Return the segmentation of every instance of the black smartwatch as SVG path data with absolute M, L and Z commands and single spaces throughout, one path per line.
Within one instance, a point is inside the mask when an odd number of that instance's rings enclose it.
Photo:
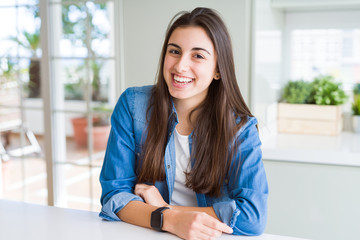
M 156 230 L 159 231 L 164 231 L 162 230 L 163 224 L 163 211 L 167 209 L 171 209 L 168 207 L 160 207 L 151 213 L 151 227 Z

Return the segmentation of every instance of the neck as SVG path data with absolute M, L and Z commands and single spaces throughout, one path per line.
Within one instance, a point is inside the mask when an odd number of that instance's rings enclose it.
M 189 119 L 189 115 L 192 110 L 195 109 L 196 106 L 189 101 L 183 100 L 175 100 L 174 102 L 179 122 L 176 128 L 179 133 L 183 135 L 189 135 L 193 130 L 193 123 L 195 122 L 196 116 L 196 111 L 192 116 L 191 122 Z

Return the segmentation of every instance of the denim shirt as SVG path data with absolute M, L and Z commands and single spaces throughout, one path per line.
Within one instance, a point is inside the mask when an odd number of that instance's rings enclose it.
M 102 188 L 101 202 L 102 208 L 99 216 L 110 221 L 120 221 L 116 213 L 131 201 L 144 201 L 141 197 L 134 194 L 134 188 L 137 182 L 137 177 L 135 172 L 137 159 L 140 155 L 141 146 L 144 142 L 144 132 L 146 128 L 146 113 L 152 86 L 128 88 L 120 97 L 111 118 L 112 127 L 100 176 L 100 181 Z M 223 185 L 221 197 L 213 197 L 196 192 L 198 207 L 207 207 L 212 206 L 218 218 L 233 229 L 233 234 L 242 235 L 260 235 L 264 230 L 267 219 L 267 207 L 268 187 L 260 148 L 261 144 L 256 126 L 257 122 L 255 118 L 249 117 L 247 123 L 236 133 L 237 140 L 241 143 L 233 161 L 236 166 L 240 164 L 238 171 L 232 170 Z M 175 107 L 169 118 L 169 125 L 168 140 L 165 151 L 164 160 L 166 175 L 166 181 L 157 181 L 155 185 L 166 202 L 170 204 L 174 187 L 176 167 L 175 149 L 173 133 L 178 122 Z M 190 134 L 189 141 L 191 152 L 192 138 Z

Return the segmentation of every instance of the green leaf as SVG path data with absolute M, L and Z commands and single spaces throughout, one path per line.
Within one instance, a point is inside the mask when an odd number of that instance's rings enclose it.
M 304 80 L 299 80 L 295 81 L 291 81 L 287 83 L 283 90 L 283 92 L 282 99 L 288 103 L 294 103 L 299 104 L 306 103 L 307 100 L 310 94 L 311 88 L 311 83 L 303 81 Z

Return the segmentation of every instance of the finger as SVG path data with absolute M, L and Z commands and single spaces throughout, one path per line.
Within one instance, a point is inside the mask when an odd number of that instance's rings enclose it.
M 135 188 L 143 188 L 148 185 L 145 184 L 137 184 L 136 183 Z
M 207 240 L 209 239 L 214 240 L 218 237 L 214 236 L 210 236 L 207 234 L 202 232 L 198 232 L 196 235 L 195 239 L 201 239 Z M 219 237 L 221 235 L 220 233 Z
M 201 229 L 199 230 L 203 233 L 209 238 L 209 237 L 216 238 L 221 236 L 222 233 L 223 232 L 216 229 L 209 227 L 205 225 L 202 225 Z
M 222 225 L 222 232 L 229 233 L 227 234 L 232 234 L 233 233 L 233 229 L 224 223 Z
M 209 227 L 216 230 L 227 233 L 231 234 L 233 231 L 234 230 L 227 225 L 212 217 L 210 217 L 204 224 Z
M 141 186 L 136 185 L 134 190 L 134 194 L 139 196 L 142 197 L 143 196 L 144 188 Z
M 209 226 L 204 225 L 202 221 L 195 221 L 197 222 L 193 222 L 189 228 L 190 231 L 188 236 L 185 238 L 194 239 L 215 239 L 220 236 L 221 236 L 221 232 L 217 230 L 207 227 Z
M 135 192 L 136 190 L 139 191 L 143 191 L 149 188 L 149 185 L 143 184 L 136 184 L 135 187 Z

